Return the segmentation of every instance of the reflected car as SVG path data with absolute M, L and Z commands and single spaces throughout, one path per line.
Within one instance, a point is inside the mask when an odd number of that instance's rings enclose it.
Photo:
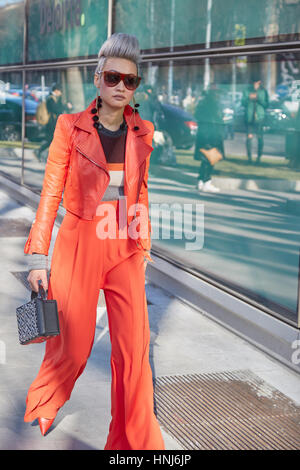
M 44 99 L 48 97 L 48 96 L 51 92 L 51 88 L 47 86 L 43 87 L 39 85 L 30 85 L 29 88 L 30 92 L 34 97 L 37 101 L 41 101 L 44 97 Z
M 197 123 L 193 115 L 187 112 L 180 107 L 165 103 L 161 103 L 161 106 L 163 113 L 158 119 L 159 130 L 167 132 L 171 138 L 174 146 L 179 149 L 189 149 L 194 145 L 198 127 Z
M 233 102 L 232 93 L 229 93 L 221 97 L 220 101 L 220 105 L 222 110 L 222 117 L 224 125 L 224 135 L 225 139 L 229 136 L 233 137 L 235 131 L 243 131 L 245 127 L 244 120 L 245 110 L 241 103 L 241 93 L 236 93 L 236 98 Z
M 23 96 L 23 89 L 17 88 L 10 88 L 10 89 L 6 91 L 9 94 L 15 96 Z M 26 90 L 25 93 L 25 97 L 32 100 L 37 101 L 36 97 L 32 94 L 30 90 Z
M 265 133 L 275 133 L 284 134 L 285 130 L 288 126 L 291 118 L 291 113 L 288 108 L 284 104 L 284 102 L 274 101 L 270 101 L 267 109 L 266 110 L 263 129 Z M 245 114 L 246 111 L 244 106 L 240 105 L 234 115 L 234 122 L 233 124 L 235 131 L 242 132 L 246 133 L 246 129 Z
M 5 93 L 4 99 L 0 102 L 0 139 L 7 141 L 20 141 L 22 133 L 22 96 L 9 93 Z M 39 127 L 36 120 L 36 111 L 38 104 L 35 100 L 26 98 L 25 99 L 25 136 L 30 141 L 35 141 L 39 139 Z
M 280 133 L 285 132 L 286 126 L 288 125 L 289 117 L 290 117 L 287 111 L 285 111 L 280 107 L 276 103 L 273 108 L 272 104 L 266 111 L 266 117 L 264 123 L 264 132 L 273 133 Z

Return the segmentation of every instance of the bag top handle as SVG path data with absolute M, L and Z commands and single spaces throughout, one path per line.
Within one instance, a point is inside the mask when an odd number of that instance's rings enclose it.
M 46 299 L 46 292 L 43 287 L 42 284 L 39 284 L 39 291 L 37 292 L 32 290 L 31 293 L 31 300 L 32 300 L 37 297 L 39 297 L 43 299 Z

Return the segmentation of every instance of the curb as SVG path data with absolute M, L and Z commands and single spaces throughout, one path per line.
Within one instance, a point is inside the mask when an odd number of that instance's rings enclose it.
M 299 176 L 299 180 L 266 179 L 250 179 L 234 178 L 212 177 L 213 180 L 218 184 L 221 189 L 230 189 L 234 190 L 238 189 L 242 189 L 254 191 L 264 190 L 273 192 L 277 191 L 285 193 L 292 193 L 284 195 L 288 198 L 293 195 L 298 197 L 300 202 L 300 175 Z M 294 194 L 295 192 L 299 194 Z
M 278 196 L 285 205 L 286 212 L 291 214 L 300 216 L 300 179 L 292 181 L 276 179 L 264 179 L 260 180 L 254 179 L 241 179 L 212 177 L 213 183 L 222 190 L 237 190 L 260 191 L 268 191 L 270 196 Z

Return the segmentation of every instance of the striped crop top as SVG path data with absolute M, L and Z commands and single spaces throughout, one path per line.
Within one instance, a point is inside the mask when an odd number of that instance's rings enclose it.
M 119 129 L 115 131 L 111 131 L 100 124 L 98 129 L 98 133 L 105 155 L 110 176 L 110 182 L 101 200 L 103 201 L 114 200 L 118 199 L 122 196 L 124 196 L 124 182 L 125 160 L 125 152 L 127 133 L 127 126 L 125 118 Z

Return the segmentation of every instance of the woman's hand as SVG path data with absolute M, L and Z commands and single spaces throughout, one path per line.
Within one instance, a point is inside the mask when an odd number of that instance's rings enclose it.
M 47 269 L 34 269 L 32 271 L 31 269 L 27 278 L 28 281 L 32 290 L 36 292 L 40 291 L 39 290 L 39 286 L 38 281 L 41 280 L 41 284 L 45 291 L 49 290 L 48 289 Z

